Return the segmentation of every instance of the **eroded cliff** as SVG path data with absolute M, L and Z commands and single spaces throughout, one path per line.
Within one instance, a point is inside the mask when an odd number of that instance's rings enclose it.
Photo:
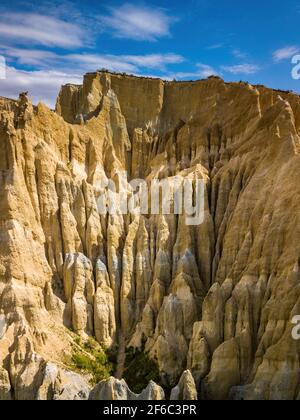
M 25 94 L 17 101 L 0 99 L 0 398 L 53 398 L 58 395 L 70 398 L 89 397 L 90 390 L 77 377 L 75 391 L 68 386 L 73 376 L 66 365 L 77 337 L 95 337 L 103 349 L 118 349 L 116 376 L 123 377 L 125 349 L 132 346 L 146 352 L 158 365 L 161 386 L 172 389 L 171 398 L 195 399 L 195 382 L 200 399 L 294 399 L 300 397 L 299 368 L 300 343 L 292 338 L 292 317 L 300 313 L 300 137 L 300 98 L 296 95 L 241 83 L 226 84 L 216 76 L 205 81 L 177 83 L 98 72 L 86 75 L 82 86 L 62 86 L 55 113 L 42 104 L 34 107 Z M 184 178 L 200 179 L 205 181 L 205 223 L 189 227 L 180 215 L 98 214 L 97 202 L 103 181 L 112 178 L 117 184 L 125 170 L 131 179 L 170 179 L 179 174 Z M 91 391 L 98 398 L 113 392 L 114 378 Z M 164 398 L 163 390 L 151 383 L 146 398 Z M 131 393 L 123 382 L 124 396 Z

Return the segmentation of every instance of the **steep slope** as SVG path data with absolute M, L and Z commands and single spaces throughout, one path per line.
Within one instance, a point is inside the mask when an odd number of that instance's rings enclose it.
M 50 399 L 48 362 L 54 363 L 64 372 L 77 335 L 94 336 L 102 348 L 118 348 L 118 377 L 124 374 L 125 347 L 134 347 L 147 352 L 157 362 L 163 386 L 169 389 L 180 383 L 172 396 L 186 394 L 184 381 L 190 382 L 189 369 L 196 383 L 200 399 L 296 399 L 300 394 L 299 371 L 300 343 L 292 338 L 292 317 L 300 313 L 300 183 L 300 99 L 296 95 L 243 84 L 227 84 L 215 77 L 203 81 L 178 83 L 98 72 L 86 75 L 82 86 L 69 85 L 62 87 L 55 112 L 40 104 L 35 108 L 24 94 L 19 101 L 0 99 L 0 361 L 3 389 L 11 388 L 13 398 L 40 398 L 41 386 Z M 184 215 L 100 215 L 96 204 L 106 179 L 121 184 L 124 170 L 133 179 L 170 179 L 179 174 L 184 178 L 201 179 L 205 181 L 205 220 L 200 226 L 186 226 Z M 94 396 L 109 392 L 101 389 Z

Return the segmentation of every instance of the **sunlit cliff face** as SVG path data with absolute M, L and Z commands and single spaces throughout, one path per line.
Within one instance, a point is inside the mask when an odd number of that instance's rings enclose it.
M 176 398 L 229 399 L 296 399 L 299 392 L 299 342 L 292 333 L 294 317 L 300 314 L 300 279 L 299 268 L 300 246 L 300 99 L 296 95 L 243 84 L 226 84 L 216 76 L 204 81 L 179 83 L 98 72 L 86 75 L 83 86 L 68 85 L 63 87 L 58 98 L 55 113 L 42 104 L 34 108 L 26 95 L 21 95 L 20 101 L 0 100 L 0 398 L 33 399 L 60 399 L 115 397 L 102 387 L 114 386 L 115 379 L 92 391 L 85 377 L 72 373 L 69 361 L 79 335 L 83 341 L 93 336 L 103 349 L 116 349 L 115 377 L 123 378 L 126 348 L 133 347 L 147 353 L 157 366 L 162 387 L 169 390 L 179 383 Z M 101 214 L 97 205 L 102 181 L 111 180 L 118 186 L 125 171 L 129 180 L 142 179 L 148 186 L 154 180 L 170 179 L 179 176 L 194 183 L 199 179 L 204 185 L 204 217 L 199 224 L 189 226 L 183 214 L 127 213 Z M 147 391 L 152 399 L 163 398 L 163 389 L 152 383 Z M 130 392 L 122 382 L 125 397 Z

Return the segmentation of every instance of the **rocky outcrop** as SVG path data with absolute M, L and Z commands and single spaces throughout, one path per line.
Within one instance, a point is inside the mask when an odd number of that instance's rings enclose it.
M 0 371 L 0 400 L 3 401 L 11 400 L 12 399 L 11 390 L 11 386 L 8 372 L 3 368 L 1 368 Z
M 95 285 L 93 275 L 93 266 L 89 259 L 82 254 L 67 254 L 65 259 L 64 270 L 64 288 L 67 304 L 67 309 L 70 314 L 70 323 L 74 331 L 80 334 L 85 333 L 91 335 L 93 334 L 93 309 L 95 290 Z
M 173 400 L 177 400 L 182 401 L 186 400 L 188 401 L 197 400 L 197 391 L 194 379 L 190 371 L 189 372 L 188 370 L 183 373 L 177 386 L 172 389 L 170 399 Z
M 118 378 L 124 373 L 125 347 L 134 347 L 144 351 L 159 367 L 161 387 L 173 388 L 172 399 L 193 399 L 197 396 L 204 399 L 297 399 L 299 394 L 299 367 L 300 343 L 292 338 L 292 318 L 300 313 L 299 235 L 300 187 L 298 180 L 300 173 L 300 98 L 296 95 L 242 83 L 227 84 L 217 77 L 190 83 L 180 83 L 97 72 L 85 76 L 83 86 L 64 85 L 59 95 L 55 113 L 42 104 L 33 106 L 25 93 L 16 101 L 0 99 L 0 398 L 29 399 L 89 399 L 91 391 L 84 377 L 68 371 L 64 363 L 72 354 L 75 337 L 95 337 L 104 349 L 118 349 Z M 179 175 L 181 180 L 202 180 L 204 184 L 204 222 L 194 226 L 187 225 L 185 215 L 169 214 L 124 214 L 119 207 L 108 215 L 99 211 L 101 205 L 107 206 L 116 192 L 105 188 L 109 180 L 113 180 L 117 189 L 125 188 L 126 196 L 139 207 L 141 203 L 130 180 L 141 177 L 149 185 L 152 180 L 168 180 L 174 184 Z M 112 379 L 98 385 L 92 392 L 97 398 L 118 395 L 134 398 L 123 381 Z M 151 382 L 143 398 L 162 399 L 162 390 Z
M 131 391 L 124 380 L 118 380 L 113 377 L 109 379 L 101 382 L 91 391 L 90 396 L 90 400 L 110 400 L 114 401 L 123 400 L 165 400 L 165 395 L 163 389 L 152 381 L 149 384 L 146 389 L 141 392 L 141 394 L 136 394 Z

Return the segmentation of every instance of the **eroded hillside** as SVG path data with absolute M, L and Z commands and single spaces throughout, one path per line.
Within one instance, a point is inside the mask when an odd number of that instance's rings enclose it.
M 41 103 L 35 108 L 24 94 L 18 102 L 0 98 L 0 398 L 88 398 L 89 390 L 84 378 L 70 372 L 66 362 L 78 337 L 95 337 L 103 349 L 118 349 L 116 375 L 122 378 L 124 371 L 125 348 L 134 347 L 148 353 L 158 366 L 161 385 L 167 390 L 179 383 L 172 395 L 178 399 L 195 397 L 194 382 L 200 399 L 294 399 L 300 396 L 299 369 L 300 343 L 292 338 L 292 318 L 300 313 L 300 137 L 300 99 L 296 95 L 243 84 L 227 84 L 215 77 L 199 82 L 168 82 L 98 72 L 86 75 L 82 86 L 67 85 L 61 89 L 55 113 Z M 200 226 L 187 226 L 182 215 L 99 215 L 96 202 L 103 180 L 111 179 L 118 183 L 124 170 L 133 178 L 148 180 L 171 178 L 176 175 L 205 181 L 205 220 Z M 116 398 L 111 380 L 92 392 L 94 398 Z M 164 398 L 162 389 L 151 382 L 141 398 Z M 133 398 L 126 386 L 123 382 L 124 397 Z

